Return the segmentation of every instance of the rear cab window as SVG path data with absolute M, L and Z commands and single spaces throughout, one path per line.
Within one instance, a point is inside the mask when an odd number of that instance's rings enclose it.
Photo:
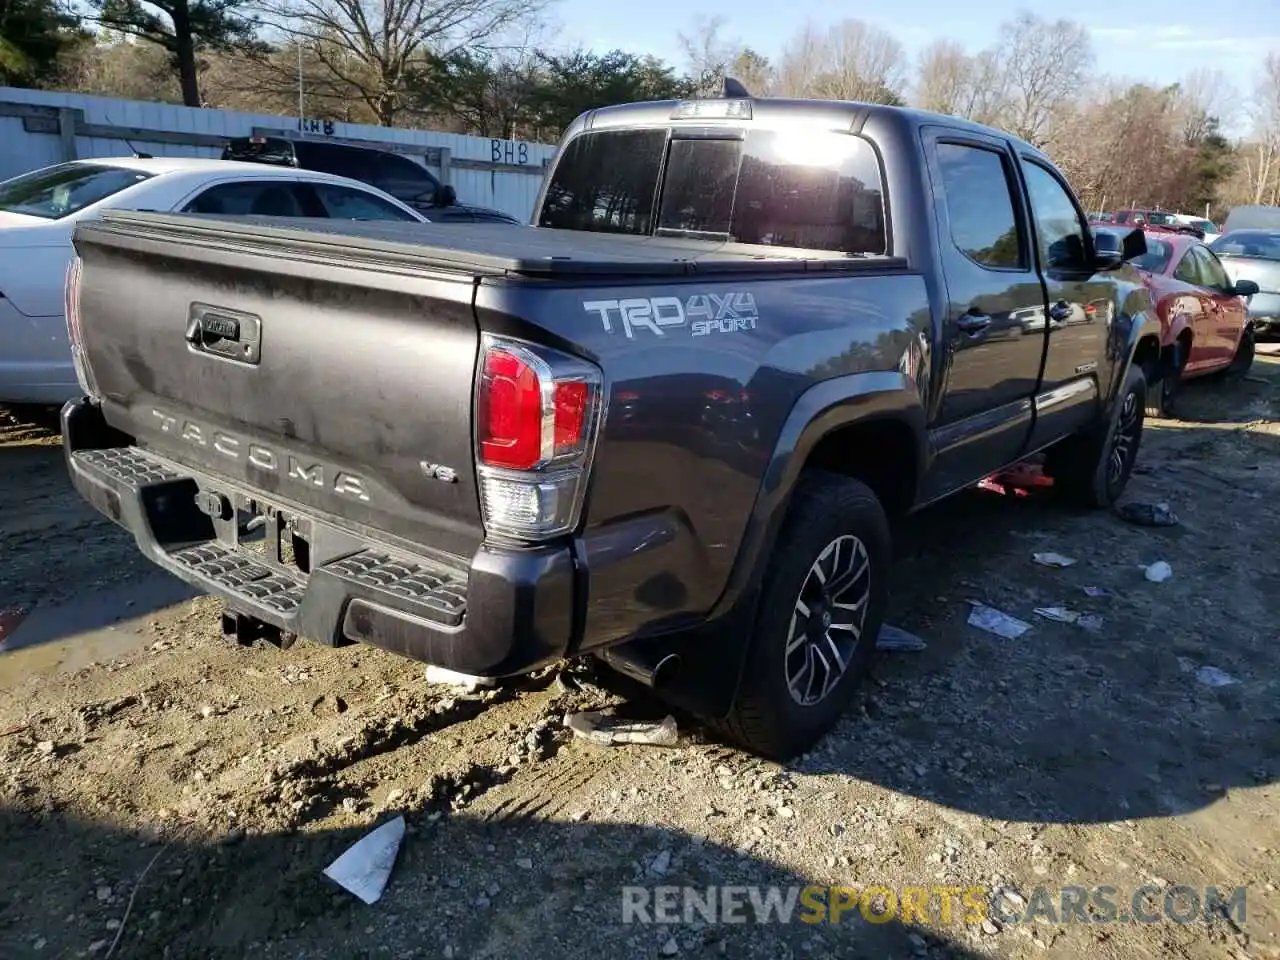
M 721 239 L 740 243 L 839 252 L 854 255 L 883 255 L 887 249 L 883 189 L 878 159 L 869 141 L 844 132 L 725 128 L 724 134 L 691 136 L 665 128 L 608 130 L 582 133 L 568 145 L 552 174 L 537 225 L 542 227 L 631 234 Z

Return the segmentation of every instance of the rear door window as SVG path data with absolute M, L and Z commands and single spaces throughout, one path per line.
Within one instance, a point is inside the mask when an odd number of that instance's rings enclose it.
M 993 149 L 965 144 L 939 142 L 936 153 L 950 235 L 955 246 L 971 260 L 983 267 L 1001 269 L 1026 269 L 1028 261 L 1012 197 L 1012 184 L 1007 157 Z
M 224 182 L 206 189 L 184 207 L 184 212 L 215 215 L 303 217 L 308 215 L 295 192 L 294 183 L 287 181 L 263 181 Z
M 327 216 L 336 219 L 417 221 L 415 217 L 391 203 L 366 191 L 333 184 L 314 183 L 306 185 L 314 190 Z

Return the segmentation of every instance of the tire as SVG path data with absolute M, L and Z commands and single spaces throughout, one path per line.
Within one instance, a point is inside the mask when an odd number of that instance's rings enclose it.
M 1147 384 L 1145 407 L 1145 417 L 1168 419 L 1176 418 L 1176 408 L 1177 400 L 1181 393 L 1182 384 L 1181 377 L 1185 360 L 1180 356 L 1181 344 L 1174 344 L 1175 354 L 1174 369 L 1158 379 L 1158 386 L 1152 386 L 1156 382 L 1155 377 L 1148 372 L 1145 377 Z
M 1076 505 L 1097 508 L 1109 508 L 1120 498 L 1128 482 L 1139 451 L 1146 407 L 1146 380 L 1141 368 L 1130 366 L 1113 408 L 1112 416 L 1103 428 L 1096 428 L 1061 441 L 1050 450 L 1046 463 L 1046 471 L 1053 477 L 1055 490 L 1064 501 Z
M 870 669 L 888 597 L 891 539 L 886 514 L 874 493 L 861 482 L 823 471 L 809 471 L 802 478 L 765 577 L 742 678 L 731 710 L 720 726 L 723 733 L 752 752 L 772 760 L 786 760 L 808 749 L 837 722 Z M 844 591 L 829 589 L 832 581 L 845 581 Z M 793 641 L 811 623 L 809 639 Z M 827 670 L 844 659 L 844 671 Z M 854 626 L 861 615 L 860 633 Z
M 1249 373 L 1255 357 L 1256 349 L 1256 332 L 1251 325 L 1245 328 L 1232 361 L 1225 370 L 1226 376 L 1230 379 L 1241 379 Z

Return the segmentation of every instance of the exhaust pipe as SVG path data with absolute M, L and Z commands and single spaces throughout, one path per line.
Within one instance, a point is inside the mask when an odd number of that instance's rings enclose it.
M 679 670 L 681 659 L 678 654 L 661 651 L 651 652 L 632 644 L 621 644 L 607 649 L 598 654 L 604 662 L 619 673 L 651 689 L 656 689 L 667 684 Z

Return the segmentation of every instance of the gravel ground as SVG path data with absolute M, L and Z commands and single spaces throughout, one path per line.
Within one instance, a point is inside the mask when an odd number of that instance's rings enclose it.
M 130 538 L 85 507 L 68 485 L 56 439 L 36 426 L 0 423 L 0 957 L 454 957 L 1005 957 L 1280 958 L 1276 887 L 1280 882 L 1280 661 L 1274 603 L 1280 486 L 1280 362 L 1261 357 L 1249 382 L 1189 387 L 1181 421 L 1150 421 L 1129 499 L 1169 502 L 1181 522 L 1170 528 L 1135 527 L 1110 514 L 1069 513 L 1040 498 L 975 492 L 913 518 L 900 528 L 891 621 L 927 639 L 923 653 L 883 653 L 860 703 L 817 749 L 790 765 L 770 764 L 723 745 L 684 717 L 678 747 L 602 747 L 572 738 L 561 722 L 565 712 L 611 706 L 638 718 L 661 719 L 661 705 L 608 684 L 578 664 L 506 688 L 469 693 L 426 683 L 420 665 L 362 647 L 235 648 L 219 637 L 216 601 L 189 598 L 140 558 Z M 834 923 L 783 923 L 623 923 L 623 887 L 734 885 L 789 888 L 810 885 L 1016 888 L 1002 903 L 1016 911 L 1045 887 L 1053 902 L 1033 923 L 932 912 L 924 922 L 904 923 L 882 895 Z M 1191 922 L 1109 923 L 1061 909 L 1059 887 L 1115 887 L 1121 914 L 1144 884 L 1160 895 L 1179 885 L 1247 888 L 1246 916 L 1227 910 Z M 321 874 L 358 837 L 400 812 L 409 826 L 386 895 L 370 907 Z M 1021 638 L 1004 640 L 968 626 L 969 600 L 983 601 L 1033 625 Z M 1046 620 L 1033 610 L 1057 605 L 1100 618 L 1084 625 Z M 1148 582 L 1141 567 L 1163 559 L 1174 571 L 1165 583 Z M 1062 570 L 1032 562 L 1044 550 L 1078 560 Z M 43 617 L 39 642 L 18 642 Z M 1211 687 L 1212 667 L 1236 682 Z

